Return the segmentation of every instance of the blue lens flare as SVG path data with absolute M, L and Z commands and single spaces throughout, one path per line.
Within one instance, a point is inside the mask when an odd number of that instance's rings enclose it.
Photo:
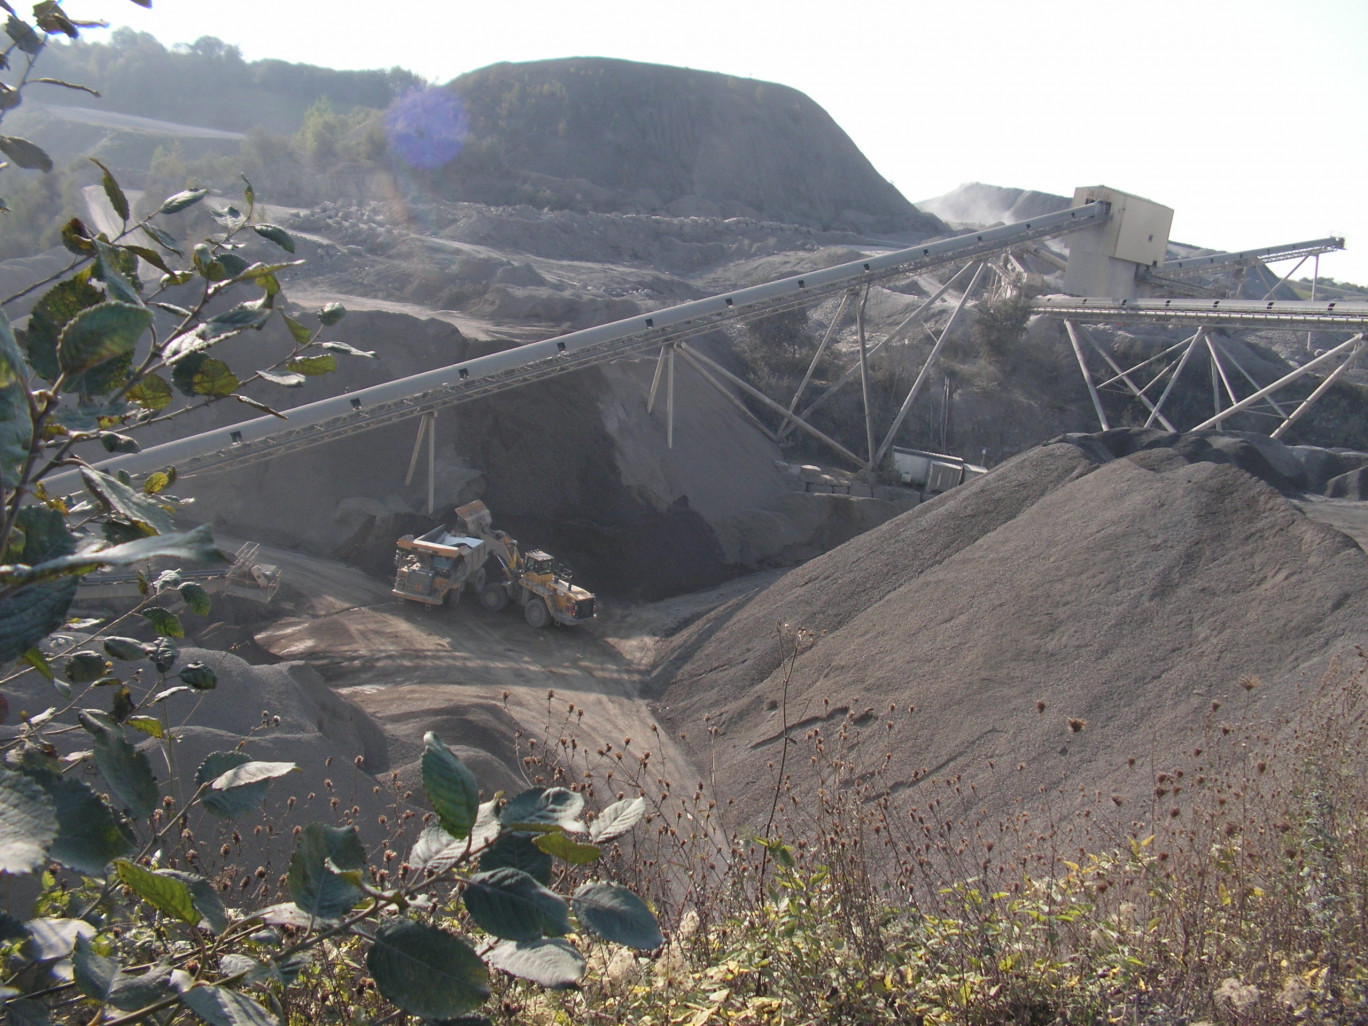
M 469 132 L 469 119 L 459 98 L 448 89 L 437 87 L 413 89 L 390 105 L 384 117 L 385 130 L 393 151 L 406 163 L 414 168 L 435 169 L 448 163 L 460 153 Z

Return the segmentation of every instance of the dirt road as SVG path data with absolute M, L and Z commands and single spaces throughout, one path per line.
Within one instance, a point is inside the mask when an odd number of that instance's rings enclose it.
M 459 749 L 488 789 L 523 786 L 520 773 L 535 773 L 521 762 L 551 744 L 563 760 L 601 780 L 611 772 L 610 793 L 636 785 L 653 792 L 667 779 L 675 791 L 692 790 L 700 778 L 699 769 L 661 729 L 640 690 L 660 636 L 714 605 L 760 587 L 771 575 L 733 582 L 712 592 L 649 605 L 601 609 L 599 621 L 582 627 L 532 630 L 512 607 L 497 615 L 483 610 L 468 594 L 453 608 L 425 608 L 390 595 L 389 584 L 338 562 L 264 547 L 260 558 L 282 567 L 284 585 L 277 601 L 284 616 L 255 633 L 258 644 L 279 658 L 306 662 L 377 721 L 390 739 L 391 765 L 405 772 L 420 758 L 422 734 L 431 729 Z

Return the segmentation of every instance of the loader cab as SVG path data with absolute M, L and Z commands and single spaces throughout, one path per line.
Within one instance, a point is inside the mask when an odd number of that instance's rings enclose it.
M 524 568 L 525 572 L 532 575 L 549 577 L 554 575 L 555 566 L 553 557 L 541 550 L 535 550 L 524 555 Z

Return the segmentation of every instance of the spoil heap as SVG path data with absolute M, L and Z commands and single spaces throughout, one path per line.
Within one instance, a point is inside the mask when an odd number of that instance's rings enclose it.
M 889 760 L 876 785 L 901 807 L 924 806 L 939 787 L 929 780 L 959 777 L 963 817 L 1000 821 L 1025 808 L 1061 813 L 1115 794 L 1133 817 L 1161 772 L 1191 754 L 1192 735 L 1222 702 L 1221 716 L 1261 715 L 1299 703 L 1298 683 L 1321 675 L 1331 655 L 1364 638 L 1368 609 L 1368 557 L 1348 536 L 1306 517 L 1285 494 L 1298 467 L 1316 462 L 1269 441 L 1214 446 L 1200 437 L 1114 432 L 1057 439 L 792 571 L 752 599 L 722 608 L 679 637 L 655 677 L 661 715 L 715 771 L 715 790 L 740 825 L 760 826 L 769 812 L 785 726 L 799 739 L 814 728 L 830 739 L 846 724 L 845 761 L 858 775 Z M 811 792 L 818 779 L 801 747 L 787 761 L 796 789 Z M 776 630 L 780 623 L 800 631 L 797 656 Z M 1240 680 L 1258 675 L 1262 685 L 1245 692 Z

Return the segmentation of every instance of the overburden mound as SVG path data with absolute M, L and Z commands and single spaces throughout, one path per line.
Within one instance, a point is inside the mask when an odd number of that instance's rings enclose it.
M 609 59 L 576 58 L 526 63 L 501 63 L 469 73 L 449 83 L 469 116 L 469 137 L 461 156 L 432 176 L 433 185 L 448 198 L 496 204 L 528 203 L 544 207 L 689 216 L 741 216 L 824 228 L 903 230 L 927 234 L 945 230 L 936 218 L 922 214 L 880 175 L 830 116 L 804 94 L 785 86 L 713 73 Z
M 958 779 L 962 817 L 1000 822 L 1025 809 L 1058 814 L 1116 796 L 1124 820 L 1148 808 L 1156 774 L 1182 764 L 1213 717 L 1255 717 L 1295 708 L 1334 654 L 1363 639 L 1368 613 L 1368 557 L 1351 538 L 1304 515 L 1291 499 L 1246 470 L 1271 474 L 1253 448 L 1211 446 L 1192 436 L 1113 432 L 1105 436 L 1072 436 L 1046 444 L 797 568 L 752 598 L 723 608 L 676 639 L 671 658 L 656 670 L 660 714 L 715 771 L 716 793 L 742 827 L 758 828 L 769 813 L 784 732 L 798 739 L 816 728 L 828 739 L 847 729 L 845 764 L 855 779 L 888 761 L 876 784 L 902 808 L 927 805 L 941 780 Z M 787 769 L 800 795 L 819 786 L 804 749 L 791 749 Z M 801 629 L 797 652 L 780 636 Z

